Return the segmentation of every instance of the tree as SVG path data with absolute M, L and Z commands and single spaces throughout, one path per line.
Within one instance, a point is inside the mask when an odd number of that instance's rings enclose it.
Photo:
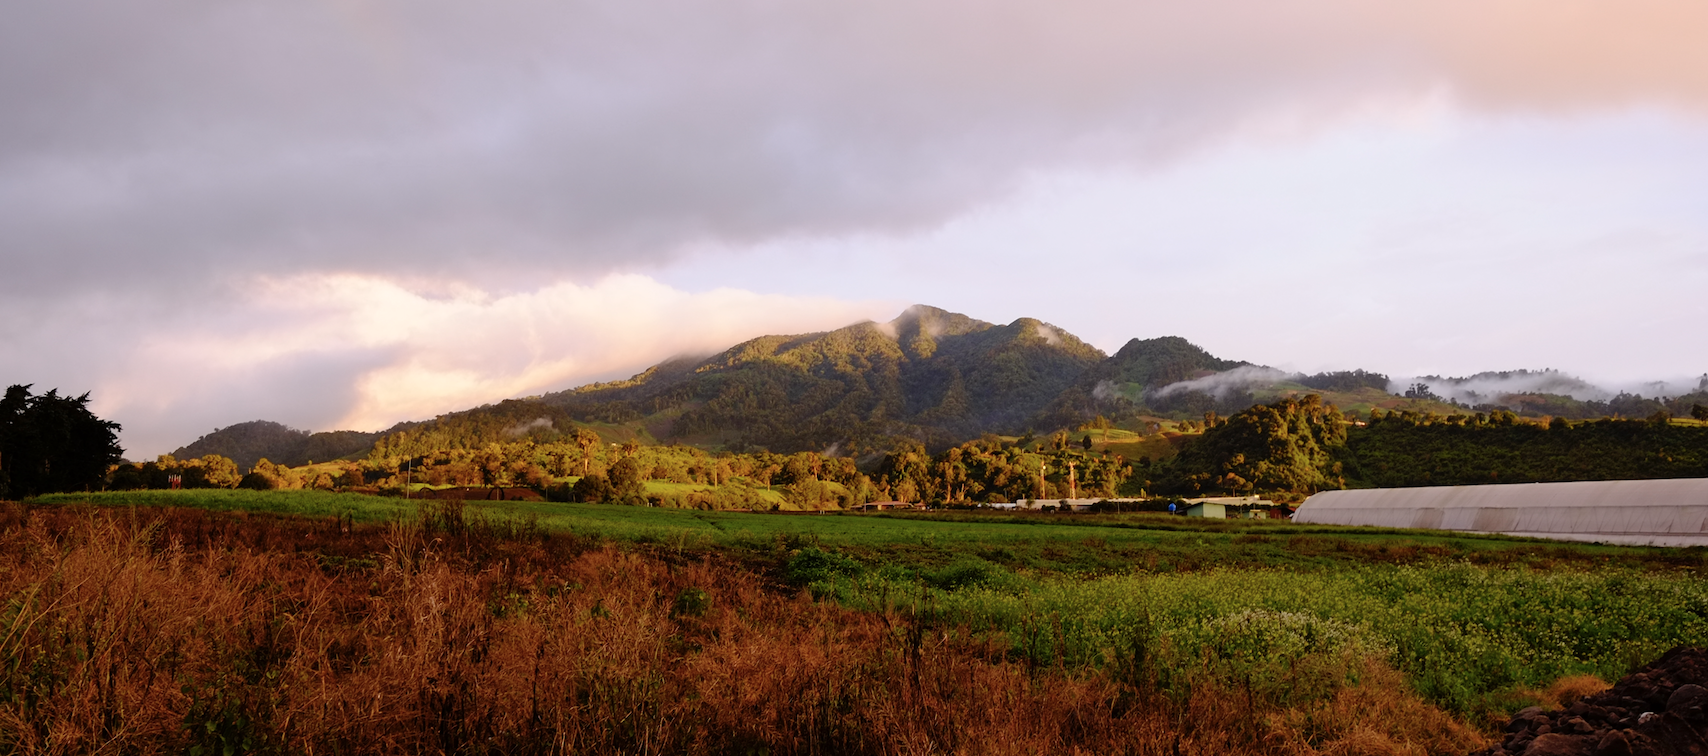
M 1412 399 L 1442 401 L 1442 397 L 1432 392 L 1431 387 L 1423 383 L 1419 382 L 1411 385 L 1404 391 L 1404 397 Z
M 571 490 L 571 497 L 577 502 L 600 502 L 607 501 L 613 498 L 613 489 L 606 477 L 601 474 L 589 474 L 581 477 L 574 485 Z
M 590 466 L 592 459 L 592 451 L 601 443 L 601 439 L 596 433 L 584 428 L 577 428 L 573 436 L 574 441 L 581 451 L 582 459 L 582 475 L 587 476 L 590 472 Z
M 1700 404 L 1693 404 L 1690 413 L 1692 418 L 1701 421 L 1708 422 L 1708 407 Z
M 31 395 L 30 385 L 13 385 L 8 388 L 0 402 L 0 496 L 22 497 L 45 493 L 97 488 L 103 485 L 109 468 L 121 461 L 122 451 L 117 441 L 118 424 L 101 419 L 88 410 L 89 393 L 76 397 L 60 396 L 56 389 L 41 395 Z
M 489 487 L 506 484 L 505 477 L 504 456 L 497 444 L 491 444 L 488 449 L 482 451 L 474 456 L 473 463 L 480 474 L 482 486 Z
M 616 500 L 631 500 L 640 496 L 644 493 L 645 485 L 641 475 L 640 464 L 632 457 L 625 457 L 612 466 L 609 471 L 609 479 Z
M 1081 446 L 1084 450 L 1089 451 L 1093 448 L 1093 441 L 1090 435 L 1086 434 L 1082 439 L 1080 443 Z

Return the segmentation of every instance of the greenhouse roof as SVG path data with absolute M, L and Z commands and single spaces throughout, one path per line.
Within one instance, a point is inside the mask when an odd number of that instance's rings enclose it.
M 1666 546 L 1708 546 L 1708 479 L 1575 482 L 1327 491 L 1313 495 L 1300 506 L 1292 520 L 1298 523 L 1417 528 L 1505 534 L 1564 540 Z

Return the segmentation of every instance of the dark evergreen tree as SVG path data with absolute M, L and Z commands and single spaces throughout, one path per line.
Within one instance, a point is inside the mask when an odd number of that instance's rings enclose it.
M 56 389 L 40 395 L 31 395 L 30 385 L 12 385 L 0 400 L 0 497 L 24 497 L 45 493 L 97 489 L 103 486 L 108 469 L 121 461 L 122 451 L 117 440 L 118 424 L 98 418 L 88 409 L 89 397 L 87 393 L 75 398 L 59 395 Z

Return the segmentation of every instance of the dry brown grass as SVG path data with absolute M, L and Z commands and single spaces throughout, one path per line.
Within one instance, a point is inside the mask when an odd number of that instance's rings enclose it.
M 1543 706 L 1548 708 L 1563 709 L 1585 697 L 1605 691 L 1612 687 L 1609 683 L 1594 675 L 1578 675 L 1565 677 L 1556 681 L 1539 694 Z
M 467 527 L 452 511 L 427 522 L 374 527 L 176 511 L 136 513 L 8 508 L 0 514 L 0 751 L 23 753 L 284 752 L 298 753 L 1141 754 L 1460 754 L 1482 743 L 1479 735 L 1410 695 L 1396 672 L 1368 661 L 1358 684 L 1333 692 L 1309 709 L 1275 709 L 1209 683 L 1165 694 L 1103 673 L 1040 669 L 1009 661 L 1003 641 L 903 615 L 853 612 L 778 586 L 745 566 L 632 551 L 542 534 Z

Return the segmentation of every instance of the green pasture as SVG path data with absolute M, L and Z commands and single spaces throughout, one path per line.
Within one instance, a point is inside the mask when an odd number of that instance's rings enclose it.
M 1284 521 L 1199 519 L 1153 514 L 1085 515 L 979 512 L 886 513 L 748 513 L 594 504 L 468 501 L 465 516 L 492 521 L 523 519 L 547 531 L 688 550 L 735 550 L 768 555 L 809 546 L 834 551 L 865 565 L 904 565 L 931 570 L 966 558 L 1025 573 L 1096 575 L 1129 572 L 1163 573 L 1200 571 L 1219 567 L 1321 569 L 1347 564 L 1443 561 L 1531 565 L 1637 563 L 1668 568 L 1704 565 L 1700 552 L 1573 544 L 1443 532 L 1300 525 Z M 308 490 L 264 491 L 204 489 L 49 495 L 32 501 L 41 504 L 93 504 L 99 506 L 169 506 L 317 517 L 343 516 L 368 523 L 418 515 L 422 506 L 443 506 L 437 502 Z
M 311 517 L 345 516 L 357 521 L 380 522 L 415 511 L 414 503 L 397 498 L 306 489 L 300 490 L 260 491 L 244 489 L 189 489 L 185 490 L 152 490 L 49 494 L 28 500 L 33 504 L 93 504 L 99 506 L 135 506 L 196 508 L 217 511 L 235 511 Z

